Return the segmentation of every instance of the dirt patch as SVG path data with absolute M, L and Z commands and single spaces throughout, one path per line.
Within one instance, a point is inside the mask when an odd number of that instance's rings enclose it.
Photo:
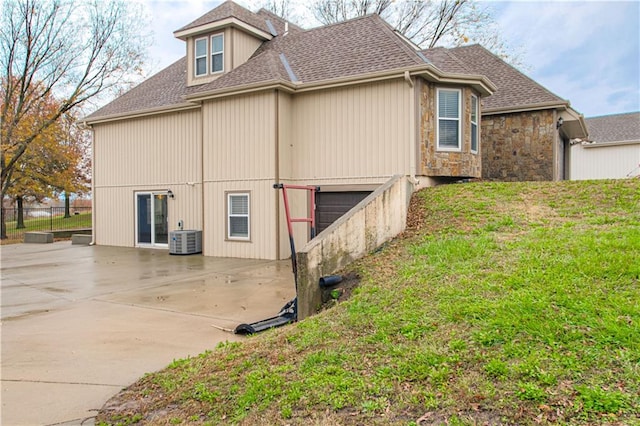
M 335 284 L 322 289 L 322 310 L 327 309 L 341 302 L 350 298 L 353 292 L 358 286 L 361 280 L 359 275 L 353 272 L 349 272 L 338 276 L 342 277 L 341 281 Z

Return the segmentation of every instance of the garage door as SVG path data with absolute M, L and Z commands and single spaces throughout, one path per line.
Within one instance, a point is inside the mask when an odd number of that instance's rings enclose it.
M 321 232 L 365 198 L 372 192 L 368 191 L 340 192 L 321 192 L 316 192 L 316 223 L 317 233 Z

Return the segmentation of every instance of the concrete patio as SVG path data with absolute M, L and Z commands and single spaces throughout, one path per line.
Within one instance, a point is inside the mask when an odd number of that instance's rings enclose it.
M 1 398 L 2 404 L 1 425 L 92 424 L 97 410 L 113 395 L 146 373 L 161 369 L 173 360 L 195 355 L 215 347 L 219 342 L 243 339 L 218 327 L 232 329 L 241 322 L 252 322 L 276 315 L 281 307 L 296 295 L 289 261 L 268 261 L 190 256 L 170 256 L 166 250 L 139 249 L 73 245 L 69 241 L 45 245 L 21 244 L 1 246 Z

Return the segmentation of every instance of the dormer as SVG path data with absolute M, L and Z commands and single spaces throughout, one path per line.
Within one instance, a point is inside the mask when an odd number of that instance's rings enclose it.
M 173 33 L 175 37 L 186 42 L 187 74 L 187 85 L 191 86 L 208 83 L 229 72 L 247 61 L 260 46 L 264 42 L 270 40 L 277 34 L 274 25 L 270 20 L 249 11 L 231 1 L 227 1 L 191 23 Z

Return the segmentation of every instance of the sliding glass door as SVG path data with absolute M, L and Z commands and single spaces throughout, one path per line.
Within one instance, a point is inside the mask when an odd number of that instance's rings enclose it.
M 136 246 L 167 247 L 168 241 L 168 223 L 167 192 L 141 192 L 136 194 Z

